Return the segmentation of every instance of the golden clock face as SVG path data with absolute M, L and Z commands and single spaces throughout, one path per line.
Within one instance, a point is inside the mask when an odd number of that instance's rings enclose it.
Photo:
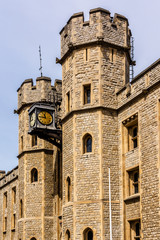
M 35 123 L 36 119 L 36 114 L 34 113 L 33 112 L 30 118 L 30 126 L 33 127 Z
M 41 124 L 46 125 L 50 125 L 51 124 L 53 120 L 52 116 L 49 112 L 45 111 L 41 111 L 38 115 L 38 119 Z

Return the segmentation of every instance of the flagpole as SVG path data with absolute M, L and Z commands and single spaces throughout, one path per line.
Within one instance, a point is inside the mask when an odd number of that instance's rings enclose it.
M 112 220 L 111 207 L 111 189 L 110 176 L 110 167 L 109 169 L 109 212 L 110 226 L 110 240 L 112 240 Z

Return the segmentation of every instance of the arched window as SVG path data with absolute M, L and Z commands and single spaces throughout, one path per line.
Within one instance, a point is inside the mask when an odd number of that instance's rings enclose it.
M 93 233 L 92 229 L 88 228 L 86 229 L 85 229 L 83 234 L 84 240 L 93 240 Z
M 69 230 L 67 229 L 65 236 L 65 240 L 70 240 L 71 239 L 70 235 L 71 235 Z
M 66 184 L 66 193 L 67 201 L 68 203 L 71 199 L 71 182 L 70 177 L 67 177 Z
M 83 153 L 93 152 L 92 151 L 92 136 L 90 134 L 86 134 L 83 138 Z
M 34 238 L 29 239 L 32 240 L 36 240 L 36 238 L 32 237 Z
M 33 168 L 31 171 L 31 184 L 33 182 L 37 182 L 38 180 L 38 172 L 36 168 Z

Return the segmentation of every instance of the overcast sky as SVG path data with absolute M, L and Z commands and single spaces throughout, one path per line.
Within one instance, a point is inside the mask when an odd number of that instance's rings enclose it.
M 61 0 L 57 1 L 53 0 L 0 0 L 0 84 L 1 88 L 0 101 L 1 105 L 0 124 L 0 170 L 4 170 L 9 171 L 18 164 L 17 158 L 18 152 L 18 116 L 13 114 L 14 109 L 17 109 L 17 89 L 25 79 L 32 77 L 35 82 L 36 77 L 40 76 L 39 70 L 39 54 L 38 49 L 41 44 L 42 53 L 43 75 L 52 78 L 52 85 L 56 78 L 61 79 L 61 66 L 55 64 L 56 57 L 60 57 L 60 39 L 59 32 L 73 13 L 84 11 L 86 21 L 89 16 L 89 10 L 94 8 L 101 7 L 110 11 L 112 16 L 116 13 L 122 14 L 128 18 L 130 27 L 132 34 L 135 39 L 135 58 L 137 65 L 135 68 L 135 75 L 142 71 L 160 57 L 160 35 L 159 20 L 160 0 L 101 0 Z

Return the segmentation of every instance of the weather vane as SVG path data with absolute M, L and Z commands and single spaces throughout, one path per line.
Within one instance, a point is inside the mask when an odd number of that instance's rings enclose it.
M 41 46 L 39 46 L 39 50 L 40 62 L 40 66 L 39 70 L 41 74 L 41 78 L 42 76 L 42 64 L 41 51 Z

